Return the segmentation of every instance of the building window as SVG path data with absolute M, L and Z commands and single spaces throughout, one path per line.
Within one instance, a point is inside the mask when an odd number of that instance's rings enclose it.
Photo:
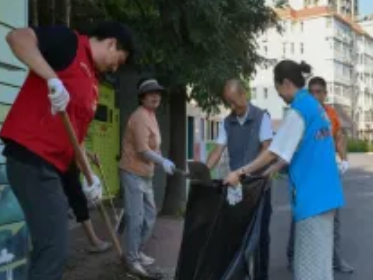
M 209 135 L 210 139 L 211 140 L 215 139 L 215 133 L 214 135 L 215 131 L 215 123 L 214 121 L 210 121 L 209 123 L 210 131 Z
M 264 98 L 267 99 L 268 97 L 268 88 L 264 88 Z
M 283 55 L 286 55 L 286 43 L 283 43 Z
M 265 55 L 269 54 L 268 53 L 268 47 L 266 45 L 264 48 Z
M 200 121 L 200 129 L 201 141 L 205 141 L 206 140 L 205 125 L 205 120 L 201 118 Z
M 347 71 L 348 73 L 347 69 L 348 70 L 346 66 L 343 65 L 342 67 L 343 75 L 346 76 L 347 76 Z
M 327 18 L 326 19 L 326 27 L 329 28 L 332 26 L 332 19 L 333 18 L 329 17 Z
M 254 86 L 251 90 L 251 99 L 256 99 L 256 89 Z
M 342 47 L 340 42 L 338 41 L 335 42 L 335 47 L 336 51 L 340 52 Z
M 304 22 L 301 22 L 300 25 L 301 32 L 305 31 L 304 30 Z
M 334 93 L 333 88 L 334 87 L 332 83 L 328 83 L 327 86 L 327 92 L 331 94 L 333 94 Z
M 294 43 L 291 43 L 291 53 L 294 54 L 295 48 Z
M 300 43 L 300 53 L 303 54 L 304 54 L 304 43 Z

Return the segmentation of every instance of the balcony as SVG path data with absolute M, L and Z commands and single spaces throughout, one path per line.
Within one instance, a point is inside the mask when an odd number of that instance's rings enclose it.
M 351 100 L 348 98 L 338 95 L 334 95 L 333 97 L 334 103 L 339 104 L 345 106 L 349 106 L 347 107 L 351 106 Z
M 359 86 L 359 91 L 361 92 L 365 92 L 367 88 L 366 84 L 363 82 L 358 82 Z
M 365 64 L 365 73 L 372 74 L 373 72 L 373 65 L 369 63 L 370 64 Z
M 364 70 L 364 65 L 362 64 L 357 64 L 355 68 L 358 73 L 363 73 L 365 69 Z

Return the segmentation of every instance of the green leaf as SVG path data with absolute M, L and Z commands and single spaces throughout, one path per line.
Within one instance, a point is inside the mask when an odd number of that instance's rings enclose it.
M 103 14 L 107 17 L 125 22 L 132 27 L 141 46 L 141 57 L 138 62 L 141 67 L 153 69 L 164 86 L 173 87 L 186 84 L 192 88 L 191 97 L 196 100 L 200 107 L 208 112 L 216 112 L 222 103 L 221 96 L 222 87 L 227 78 L 240 78 L 244 81 L 249 81 L 258 64 L 265 63 L 265 59 L 258 54 L 257 37 L 271 26 L 279 27 L 275 10 L 265 5 L 265 0 L 138 0 L 92 0 L 86 2 L 101 8 Z M 73 4 L 79 2 L 83 4 L 82 0 L 73 0 Z

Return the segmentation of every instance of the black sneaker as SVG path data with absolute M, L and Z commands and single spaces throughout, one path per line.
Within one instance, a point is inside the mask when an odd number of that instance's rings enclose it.
M 293 266 L 293 262 L 291 262 L 289 261 L 287 265 L 287 267 L 289 271 L 289 272 L 293 272 L 294 267 Z

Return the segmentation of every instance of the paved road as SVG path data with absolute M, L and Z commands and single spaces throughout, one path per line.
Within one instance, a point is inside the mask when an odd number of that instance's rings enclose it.
M 350 156 L 351 169 L 346 175 L 344 179 L 344 185 L 347 204 L 345 208 L 341 210 L 342 224 L 342 240 L 343 252 L 346 260 L 356 268 L 355 274 L 345 275 L 336 274 L 335 280 L 367 280 L 373 278 L 373 173 L 373 156 L 365 155 L 355 154 Z M 286 190 L 286 182 L 282 181 L 277 184 L 277 188 L 274 188 L 273 193 L 275 210 L 272 219 L 272 256 L 271 271 L 272 279 L 279 280 L 287 280 L 292 279 L 286 268 L 286 247 L 289 229 L 289 223 L 290 215 Z
M 373 156 L 363 155 L 349 155 L 352 167 L 344 179 L 347 204 L 341 212 L 342 222 L 342 244 L 345 257 L 356 269 L 355 273 L 351 275 L 342 275 L 336 274 L 335 280 L 368 280 L 373 279 L 373 162 Z M 73 239 L 72 253 L 64 280 L 126 280 L 123 269 L 119 268 L 117 259 L 113 250 L 105 255 L 89 256 L 84 251 L 88 243 L 80 227 L 72 230 Z M 286 246 L 289 229 L 290 211 L 288 202 L 286 181 L 277 182 L 273 190 L 274 213 L 272 219 L 272 259 L 271 268 L 272 280 L 291 280 L 292 278 L 286 267 Z M 177 261 L 179 241 L 182 230 L 182 220 L 162 218 L 157 225 L 155 232 L 148 247 L 148 252 L 157 258 L 157 264 L 171 274 Z M 105 236 L 105 229 L 99 218 L 93 217 L 100 236 Z M 171 280 L 174 278 L 169 276 L 166 280 Z

